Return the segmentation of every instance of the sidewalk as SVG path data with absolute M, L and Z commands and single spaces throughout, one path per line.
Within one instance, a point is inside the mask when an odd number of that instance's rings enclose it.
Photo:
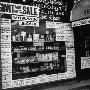
M 90 80 L 84 80 L 80 82 L 72 82 L 66 83 L 63 85 L 61 85 L 57 86 L 44 89 L 41 90 L 89 90 L 90 90 Z M 89 89 L 87 89 L 87 88 L 88 88 Z
M 10 90 L 90 90 L 90 79 L 88 80 L 84 80 L 80 82 L 74 81 L 61 83 L 56 83 L 55 85 L 51 84 L 50 85 L 46 84 L 44 84 L 43 88 L 42 85 L 38 85 L 38 87 L 34 86 L 29 87 L 31 86 L 24 88 L 19 88 L 7 89 Z

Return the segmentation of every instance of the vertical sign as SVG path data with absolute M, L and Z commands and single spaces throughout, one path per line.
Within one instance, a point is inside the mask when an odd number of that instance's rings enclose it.
M 11 48 L 11 20 L 10 19 L 2 18 L 1 19 L 1 55 L 2 69 L 2 89 L 11 88 L 12 87 L 11 83 L 12 79 L 12 63 Z

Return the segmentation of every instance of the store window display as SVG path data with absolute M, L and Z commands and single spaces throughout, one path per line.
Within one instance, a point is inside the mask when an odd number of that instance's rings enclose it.
M 19 7 L 19 11 L 17 8 L 17 13 L 14 12 L 15 15 L 11 14 L 11 12 L 7 14 L 4 15 L 1 19 L 1 38 L 2 36 L 1 43 L 2 47 L 0 48 L 2 49 L 1 53 L 2 64 L 3 68 L 2 69 L 2 76 L 3 80 L 2 87 L 3 89 L 19 87 L 30 85 L 36 85 L 40 83 L 48 83 L 56 81 L 64 80 L 77 77 L 76 76 L 75 65 L 75 60 L 74 41 L 73 32 L 70 23 L 63 23 L 51 21 L 49 21 L 50 23 L 50 27 L 49 24 L 47 29 L 47 20 L 49 19 L 41 19 L 39 16 L 39 11 L 38 7 L 21 5 L 19 6 L 15 4 L 13 5 Z M 29 14 L 30 16 L 24 13 L 22 15 L 18 15 L 22 11 L 21 9 L 22 7 L 35 8 L 36 12 L 37 10 L 37 15 L 32 16 L 29 12 Z M 38 21 L 28 21 L 29 20 L 34 20 L 29 18 L 33 17 L 33 18 Z M 19 18 L 15 19 L 16 16 L 21 17 Z M 54 27 L 52 29 L 52 25 L 53 23 Z M 22 17 L 25 17 L 23 20 Z M 11 5 L 13 4 L 9 4 L 9 6 Z M 27 18 L 28 20 L 24 20 Z

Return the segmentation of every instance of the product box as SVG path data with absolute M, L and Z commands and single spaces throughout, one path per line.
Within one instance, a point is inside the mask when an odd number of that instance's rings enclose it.
M 52 55 L 52 60 L 54 61 L 58 60 L 58 52 L 54 52 Z

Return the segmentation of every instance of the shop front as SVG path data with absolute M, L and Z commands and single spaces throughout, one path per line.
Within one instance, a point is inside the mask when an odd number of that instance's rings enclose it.
M 73 9 L 72 8 L 71 17 L 72 25 L 74 33 L 75 47 L 75 52 L 76 68 L 76 73 L 77 73 L 76 75 L 78 79 L 78 80 L 89 79 L 90 79 L 90 0 L 82 0 L 78 2 L 77 2 Z
M 59 19 L 61 18 L 56 15 L 54 18 L 53 14 L 54 20 L 50 20 L 53 18 L 51 17 L 45 17 L 48 15 L 41 17 L 39 16 L 41 15 L 40 12 L 39 7 L 35 6 L 23 5 L 19 4 L 7 3 L 0 2 L 1 7 L 0 8 L 0 13 L 5 13 L 1 16 L 0 20 L 1 26 L 0 24 L 1 32 L 1 56 L 2 76 L 2 89 L 9 89 L 18 88 L 35 85 L 44 84 L 48 84 L 48 83 L 61 81 L 68 80 L 76 78 L 75 61 L 74 39 L 73 31 L 70 23 L 61 22 L 59 21 L 55 21 L 58 17 Z M 66 2 L 62 3 L 62 7 L 63 6 L 67 5 L 64 3 Z M 61 3 L 58 1 L 60 3 L 55 3 L 59 5 Z M 64 12 L 62 12 L 62 15 L 64 15 Z M 49 18 L 47 21 L 46 18 Z M 51 12 L 50 10 L 49 13 Z M 40 19 L 43 18 L 45 19 Z

